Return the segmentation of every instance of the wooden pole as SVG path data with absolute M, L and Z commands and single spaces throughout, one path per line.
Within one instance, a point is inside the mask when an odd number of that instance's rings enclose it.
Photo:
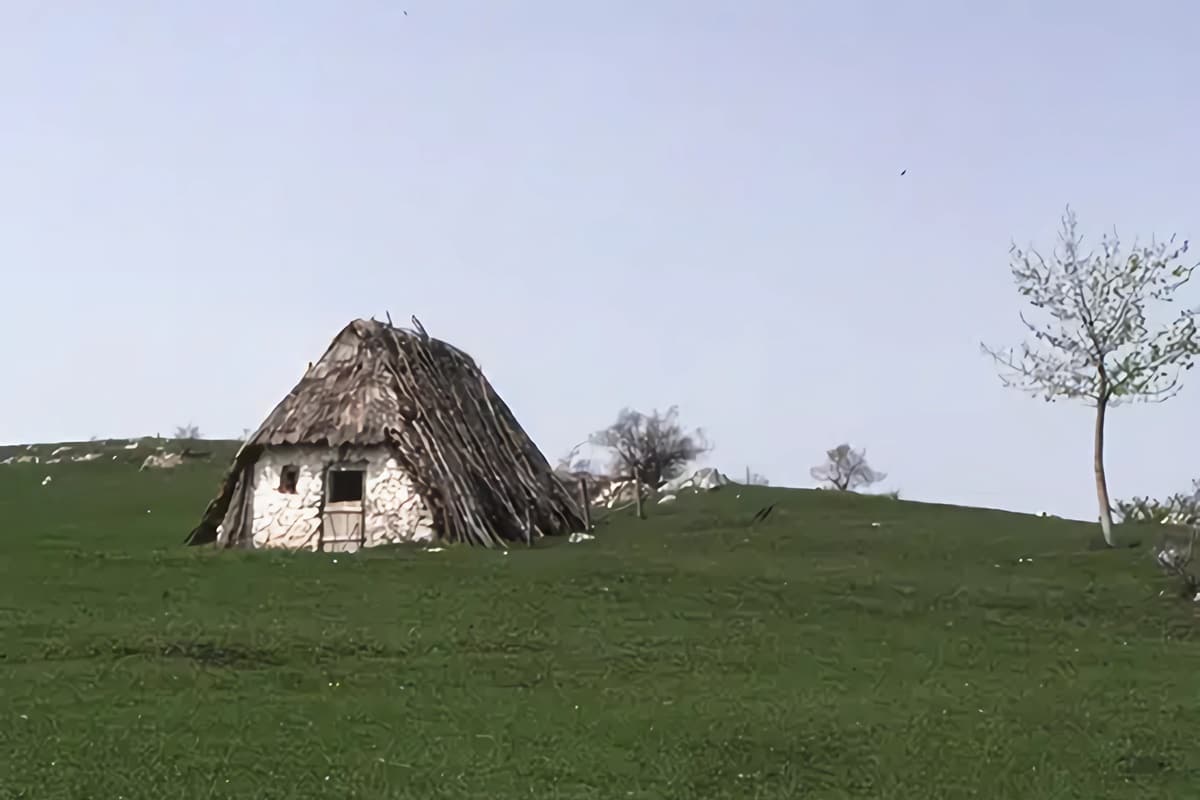
M 531 506 L 527 503 L 525 510 L 525 535 L 527 547 L 531 547 L 532 545 L 533 534 L 532 525 Z
M 635 467 L 633 471 L 633 477 L 636 505 L 636 512 L 638 520 L 645 519 L 642 497 L 640 475 L 639 470 Z
M 590 531 L 592 527 L 590 512 L 590 506 L 587 488 L 587 480 L 586 476 L 581 476 L 579 482 L 580 504 L 582 508 L 585 526 L 585 531 Z

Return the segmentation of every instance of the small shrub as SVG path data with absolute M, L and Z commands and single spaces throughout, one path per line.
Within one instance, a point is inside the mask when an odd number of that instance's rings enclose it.
M 1155 556 L 1156 563 L 1167 574 L 1177 577 L 1181 584 L 1181 594 L 1186 598 L 1200 602 L 1200 578 L 1192 568 L 1196 543 L 1200 533 L 1195 516 L 1182 517 L 1175 515 L 1166 518 L 1165 524 L 1173 525 L 1184 524 L 1188 525 L 1188 536 L 1183 540 L 1169 534 L 1165 535 L 1156 549 Z
M 1200 515 L 1200 480 L 1193 482 L 1193 494 L 1177 493 L 1162 500 L 1146 497 L 1134 497 L 1128 500 L 1116 500 L 1116 509 L 1123 523 L 1136 524 L 1164 524 L 1169 518 L 1177 521 L 1173 524 L 1188 524 L 1182 521 Z

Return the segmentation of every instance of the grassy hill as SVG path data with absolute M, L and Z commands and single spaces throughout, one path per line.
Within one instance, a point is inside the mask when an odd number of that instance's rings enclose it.
M 1192 606 L 1158 596 L 1167 584 L 1142 549 L 1098 551 L 1093 527 L 1059 520 L 811 491 L 734 487 L 649 508 L 649 521 L 615 518 L 586 543 L 554 542 L 506 553 L 452 548 L 438 553 L 403 547 L 352 556 L 207 551 L 180 546 L 213 492 L 224 463 L 188 464 L 172 472 L 136 471 L 151 445 L 130 452 L 114 441 L 98 461 L 0 466 L 0 798 L 706 798 L 1168 798 L 1192 796 L 1200 782 L 1200 645 Z M 765 524 L 750 526 L 752 513 L 768 502 L 778 505 Z

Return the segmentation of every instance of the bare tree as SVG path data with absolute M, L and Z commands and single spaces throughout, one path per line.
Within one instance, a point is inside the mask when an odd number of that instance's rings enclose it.
M 1102 237 L 1099 249 L 1085 252 L 1074 214 L 1069 207 L 1063 217 L 1058 246 L 1048 260 L 1034 249 L 1024 251 L 1013 246 L 1011 269 L 1020 295 L 1045 316 L 1039 323 L 1020 316 L 1032 337 L 1017 350 L 1000 351 L 981 344 L 981 349 L 999 365 L 1003 383 L 1051 402 L 1060 399 L 1080 399 L 1096 409 L 1093 439 L 1093 466 L 1102 531 L 1107 545 L 1114 546 L 1112 515 L 1104 464 L 1104 440 L 1107 408 L 1128 401 L 1164 402 L 1178 392 L 1183 371 L 1191 368 L 1200 349 L 1195 310 L 1183 310 L 1169 322 L 1151 330 L 1146 308 L 1150 302 L 1172 303 L 1175 292 L 1189 280 L 1195 267 L 1180 262 L 1189 244 L 1174 245 L 1175 236 L 1165 243 L 1135 244 L 1124 256 L 1116 233 Z
M 196 425 L 189 423 L 189 424 L 176 427 L 173 438 L 177 440 L 191 441 L 201 439 L 201 434 L 200 429 Z
M 699 429 L 687 434 L 677 421 L 678 409 L 673 405 L 665 414 L 655 411 L 648 415 L 627 408 L 620 412 L 614 424 L 592 435 L 589 443 L 611 450 L 613 457 L 611 473 L 614 479 L 630 479 L 635 471 L 642 482 L 655 486 L 679 475 L 688 464 L 712 448 Z
M 813 478 L 827 484 L 838 491 L 852 491 L 860 487 L 870 485 L 886 478 L 886 473 L 879 472 L 870 467 L 866 459 L 865 450 L 855 450 L 846 442 L 826 452 L 827 459 L 825 463 L 811 469 L 810 473 Z

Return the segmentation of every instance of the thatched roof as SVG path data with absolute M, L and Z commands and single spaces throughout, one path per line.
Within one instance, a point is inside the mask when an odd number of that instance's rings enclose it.
M 337 335 L 328 349 L 240 449 L 218 493 L 187 540 L 191 544 L 214 543 L 225 546 L 248 546 L 250 539 L 250 502 L 254 463 L 264 448 L 279 445 L 387 445 L 413 481 L 432 513 L 439 538 L 489 546 L 543 535 L 555 535 L 581 529 L 584 521 L 575 500 L 471 358 L 461 350 L 429 336 L 414 317 L 414 330 L 396 328 L 389 322 L 355 320 Z

